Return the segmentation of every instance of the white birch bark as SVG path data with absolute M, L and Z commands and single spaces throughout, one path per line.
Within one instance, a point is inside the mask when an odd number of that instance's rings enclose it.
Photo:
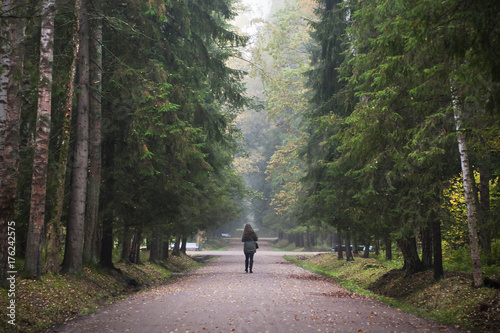
M 468 226 L 472 264 L 473 278 L 473 284 L 475 287 L 479 287 L 483 284 L 482 277 L 480 254 L 479 248 L 477 226 L 477 215 L 475 205 L 473 187 L 474 189 L 474 181 L 470 164 L 466 137 L 462 127 L 463 121 L 463 111 L 459 103 L 454 84 L 452 82 L 452 92 L 454 116 L 458 138 L 457 138 L 461 164 L 463 179 L 463 187 L 466 204 L 468 221 Z

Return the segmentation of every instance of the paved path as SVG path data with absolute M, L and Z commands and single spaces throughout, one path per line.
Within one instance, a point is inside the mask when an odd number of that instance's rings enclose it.
M 253 274 L 244 274 L 244 257 L 240 241 L 236 239 L 234 245 L 224 252 L 201 251 L 199 255 L 211 255 L 215 253 L 221 257 L 207 263 L 205 267 L 192 272 L 170 283 L 131 296 L 90 315 L 79 318 L 45 332 L 195 332 L 345 332 L 464 332 L 435 324 L 350 292 L 326 279 L 295 266 L 282 259 L 282 253 L 270 251 L 270 246 L 263 240 L 259 241 L 260 248 L 255 256 Z

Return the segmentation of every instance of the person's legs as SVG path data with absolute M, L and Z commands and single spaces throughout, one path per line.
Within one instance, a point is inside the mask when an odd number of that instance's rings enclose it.
M 245 254 L 245 272 L 248 272 L 249 260 L 250 254 L 246 253 Z
M 250 261 L 249 263 L 250 273 L 253 273 L 252 268 L 253 270 L 253 261 L 254 253 L 250 253 L 249 256 L 249 261 Z

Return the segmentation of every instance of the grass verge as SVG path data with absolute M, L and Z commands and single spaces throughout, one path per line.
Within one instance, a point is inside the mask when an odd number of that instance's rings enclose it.
M 317 255 L 305 256 L 286 256 L 287 260 L 291 261 L 304 268 L 318 274 L 332 278 L 339 284 L 356 293 L 373 297 L 392 306 L 444 324 L 450 324 L 477 331 L 492 332 L 500 332 L 500 290 L 487 287 L 473 289 L 470 274 L 447 271 L 443 280 L 434 281 L 432 271 L 427 271 L 408 276 L 403 271 L 396 269 L 393 263 L 389 261 L 381 261 L 371 258 L 357 258 L 353 261 L 337 260 L 337 254 L 326 253 Z
M 202 264 L 185 255 L 179 256 L 170 256 L 167 261 L 157 265 L 145 262 L 141 265 L 121 263 L 116 263 L 115 267 L 120 270 L 106 270 L 96 266 L 84 268 L 84 276 L 46 274 L 37 280 L 33 280 L 17 278 L 15 289 L 15 298 L 8 297 L 8 290 L 0 287 L 0 331 L 8 333 L 20 333 L 37 332 L 43 329 L 79 316 L 95 312 L 98 308 L 145 288 L 163 283 L 175 277 L 174 272 L 185 272 L 200 267 Z M 9 318 L 6 311 L 8 303 L 11 299 L 15 299 L 15 325 L 9 324 Z

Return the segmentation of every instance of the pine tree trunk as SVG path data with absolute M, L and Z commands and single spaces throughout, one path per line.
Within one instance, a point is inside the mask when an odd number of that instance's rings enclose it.
M 402 252 L 404 259 L 404 264 L 403 269 L 409 274 L 413 274 L 424 270 L 425 268 L 419 257 L 416 244 L 416 239 L 413 237 L 409 237 L 403 238 L 397 241 L 400 248 Z
M 0 24 L 0 48 L 0 61 L 1 65 L 0 76 L 0 286 L 6 286 L 7 278 L 16 268 L 9 265 L 9 231 L 16 227 L 14 219 L 15 211 L 15 201 L 18 179 L 19 153 L 20 129 L 21 102 L 20 85 L 22 81 L 24 58 L 24 42 L 26 21 L 18 10 L 26 7 L 24 1 L 4 0 L 1 5 L 1 13 L 15 13 L 20 18 L 14 19 L 0 17 Z
M 340 231 L 336 234 L 337 236 L 337 258 L 338 260 L 342 260 L 343 258 L 342 241 L 343 242 L 341 233 Z
M 185 237 L 183 237 L 181 243 L 181 252 L 185 254 L 186 254 L 187 244 L 187 238 Z
M 142 230 L 140 227 L 134 234 L 132 239 L 131 246 L 130 254 L 129 258 L 130 262 L 135 264 L 139 264 L 141 263 L 140 256 L 140 246 L 142 242 Z
M 159 229 L 156 225 L 152 230 L 150 253 L 149 262 L 154 263 L 158 263 L 160 259 L 160 240 Z
M 433 221 L 428 221 L 427 225 L 423 228 L 421 232 L 422 242 L 422 262 L 425 267 L 430 269 L 433 265 L 432 255 L 433 253 L 432 228 Z
M 180 244 L 181 238 L 182 237 L 178 236 L 175 238 L 174 247 L 172 253 L 172 255 L 177 256 L 181 255 L 180 254 Z
M 42 272 L 42 233 L 44 228 L 47 172 L 48 164 L 49 146 L 51 118 L 51 109 L 53 58 L 54 25 L 55 13 L 55 0 L 44 0 L 42 3 L 42 15 L 40 45 L 39 78 L 37 113 L 37 117 L 35 135 L 35 143 L 33 169 L 31 189 L 30 215 L 26 248 L 25 269 L 27 275 L 31 277 L 39 277 Z
M 347 231 L 345 243 L 346 251 L 346 261 L 353 261 L 354 259 L 352 252 L 351 245 L 351 233 Z
M 368 238 L 364 241 L 364 246 L 365 246 L 363 254 L 363 258 L 369 258 L 370 250 L 371 241 L 370 237 L 366 237 Z
M 113 261 L 113 251 L 114 247 L 113 234 L 113 211 L 108 207 L 111 207 L 114 200 L 114 186 L 115 182 L 114 171 L 114 164 L 115 144 L 113 139 L 104 141 L 103 146 L 103 158 L 104 168 L 107 172 L 104 177 L 105 183 L 103 187 L 103 194 L 102 198 L 104 202 L 104 205 L 109 208 L 102 214 L 102 232 L 103 232 L 101 244 L 99 266 L 107 268 L 114 268 Z
M 434 259 L 433 266 L 434 278 L 436 281 L 444 278 L 444 274 L 442 254 L 442 247 L 441 226 L 441 222 L 437 214 L 433 213 L 433 220 L 432 224 L 433 236 L 433 249 Z
M 65 111 L 65 115 L 63 123 L 57 175 L 57 186 L 54 206 L 52 212 L 51 218 L 47 225 L 46 238 L 46 261 L 44 269 L 45 272 L 59 272 L 59 254 L 61 251 L 62 232 L 61 219 L 64 201 L 67 164 L 69 148 L 71 128 L 72 110 L 74 95 L 74 84 L 76 72 L 76 64 L 79 45 L 78 35 L 79 27 L 79 21 L 77 16 L 75 18 L 73 37 L 73 46 L 72 63 L 70 67 L 67 87 L 68 87 L 66 98 Z M 75 13 L 79 12 L 81 4 L 81 0 L 77 0 L 74 5 Z
M 310 249 L 311 248 L 311 244 L 310 240 L 311 238 L 309 225 L 308 227 L 307 225 L 305 237 L 305 242 L 304 246 L 306 249 Z
M 384 238 L 385 252 L 385 256 L 387 260 L 392 260 L 392 242 L 391 237 L 389 232 L 387 232 Z
M 70 206 L 65 253 L 62 272 L 66 273 L 79 275 L 83 275 L 83 247 L 86 199 L 88 158 L 89 132 L 89 50 L 89 31 L 88 22 L 87 3 L 83 1 L 79 15 L 80 25 L 80 32 L 79 36 L 80 44 L 77 73 L 78 81 L 78 90 L 77 99 L 78 103 L 76 115 L 75 146 L 75 153 L 72 171 L 72 183 L 70 201 Z
M 457 95 L 452 84 L 453 103 L 455 122 L 458 135 L 457 139 L 458 143 L 463 179 L 463 186 L 467 212 L 470 248 L 472 261 L 473 283 L 474 287 L 479 287 L 483 285 L 478 238 L 477 229 L 477 220 L 476 211 L 474 203 L 474 193 L 473 195 L 474 181 L 470 165 L 468 149 L 465 134 L 462 129 L 462 110 L 457 99 Z
M 90 113 L 89 160 L 90 168 L 88 186 L 87 209 L 83 258 L 85 262 L 93 262 L 97 260 L 98 219 L 101 176 L 101 119 L 102 63 L 102 24 L 100 19 L 95 19 L 91 29 L 92 37 L 90 45 L 92 55 L 90 65 L 90 84 L 91 88 L 90 99 Z
M 114 268 L 113 262 L 112 257 L 113 259 L 113 250 L 114 246 L 113 237 L 113 225 L 112 218 L 103 220 L 103 235 L 101 243 L 102 243 L 101 248 L 99 266 L 107 268 Z
M 129 222 L 125 222 L 122 239 L 122 247 L 120 260 L 123 261 L 128 262 L 130 257 L 130 251 L 131 247 L 132 237 L 131 229 L 128 223 Z
M 167 260 L 169 257 L 169 253 L 170 237 L 164 237 L 163 241 L 162 242 L 162 247 L 163 249 L 161 258 L 163 259 L 161 260 Z

